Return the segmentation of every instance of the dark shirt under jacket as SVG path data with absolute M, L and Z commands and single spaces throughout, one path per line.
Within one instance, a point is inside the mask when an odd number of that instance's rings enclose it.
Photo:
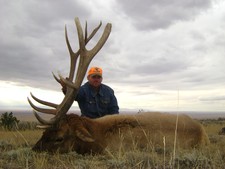
M 102 84 L 101 84 L 99 92 L 97 92 L 92 88 L 88 82 L 86 82 L 79 90 L 77 97 L 75 100 L 78 102 L 81 112 L 81 115 L 84 116 L 91 118 L 96 118 L 101 117 L 105 115 L 113 114 L 117 114 L 119 113 L 119 109 L 116 97 L 115 97 L 113 89 L 112 90 L 109 86 Z

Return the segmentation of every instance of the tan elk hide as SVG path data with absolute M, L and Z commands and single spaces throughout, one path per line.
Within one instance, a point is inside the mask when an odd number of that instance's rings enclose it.
M 150 112 L 148 113 L 141 113 L 133 115 L 110 115 L 95 119 L 91 119 L 73 114 L 70 114 L 66 116 L 58 123 L 49 128 L 44 132 L 42 137 L 32 149 L 36 151 L 59 152 L 63 153 L 71 151 L 75 151 L 80 154 L 95 153 L 99 153 L 104 152 L 105 149 L 112 151 L 118 151 L 122 148 L 126 151 L 134 149 L 152 149 L 163 146 L 163 138 L 165 138 L 165 143 L 167 148 L 171 148 L 174 144 L 176 124 L 176 115 L 164 113 L 154 113 Z M 193 148 L 208 144 L 209 142 L 208 138 L 201 124 L 200 124 L 186 115 L 180 115 L 178 121 L 176 142 L 178 147 L 185 148 Z
M 46 128 L 42 136 L 32 149 L 36 151 L 59 152 L 65 153 L 63 152 L 75 151 L 81 154 L 92 153 L 102 153 L 105 149 L 112 150 L 117 150 L 122 147 L 126 149 L 131 148 L 138 148 L 143 149 L 152 148 L 163 145 L 163 140 L 166 145 L 171 146 L 175 143 L 180 147 L 189 148 L 204 145 L 209 142 L 208 138 L 202 126 L 191 118 L 185 115 L 180 115 L 177 119 L 176 115 L 161 113 L 141 113 L 133 115 L 110 115 L 96 119 L 91 119 L 73 114 L 66 114 L 72 105 L 84 78 L 90 62 L 103 46 L 107 40 L 110 34 L 112 25 L 110 23 L 106 24 L 101 37 L 94 47 L 91 49 L 86 49 L 87 44 L 98 31 L 102 24 L 101 22 L 88 36 L 87 27 L 87 22 L 85 25 L 85 32 L 82 28 L 79 19 L 75 17 L 75 24 L 77 29 L 79 45 L 79 49 L 75 52 L 71 48 L 67 34 L 67 30 L 65 27 L 65 34 L 66 42 L 70 55 L 70 71 L 67 78 L 63 78 L 60 74 L 58 79 L 53 73 L 53 75 L 57 82 L 66 84 L 67 90 L 63 99 L 60 104 L 53 103 L 39 99 L 31 93 L 31 97 L 37 102 L 50 108 L 43 108 L 35 106 L 28 97 L 28 102 L 34 110 L 34 115 L 41 124 L 40 128 Z M 49 120 L 45 120 L 39 116 L 37 112 L 55 115 Z M 76 63 L 78 59 L 80 63 Z M 77 69 L 75 78 L 75 71 Z

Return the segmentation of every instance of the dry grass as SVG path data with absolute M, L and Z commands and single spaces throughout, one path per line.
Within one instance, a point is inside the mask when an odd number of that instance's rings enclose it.
M 24 131 L 16 130 L 14 131 L 0 131 L 0 137 L 1 135 L 0 143 L 4 142 L 11 145 L 11 146 L 16 147 L 25 145 L 30 146 L 36 143 L 37 140 L 41 137 L 42 133 L 42 131 L 40 130 L 26 130 Z
M 173 150 L 165 148 L 156 148 L 146 151 L 139 151 L 137 148 L 130 152 L 121 151 L 113 152 L 106 152 L 105 154 L 93 156 L 92 155 L 84 156 L 79 155 L 74 152 L 66 154 L 56 154 L 52 155 L 45 153 L 36 153 L 31 150 L 31 148 L 41 136 L 42 130 L 9 131 L 0 130 L 0 168 L 27 169 L 49 169 L 66 168 L 70 169 L 95 168 L 105 169 L 124 168 L 183 168 L 181 169 L 190 168 L 225 168 L 225 136 L 221 136 L 217 134 L 221 127 L 225 126 L 225 121 L 207 120 L 202 122 L 209 136 L 211 143 L 210 145 L 201 149 L 185 150 L 178 150 L 177 148 L 175 158 L 173 161 Z

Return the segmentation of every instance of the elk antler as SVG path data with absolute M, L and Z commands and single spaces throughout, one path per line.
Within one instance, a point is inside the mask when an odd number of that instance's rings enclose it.
M 53 107 L 47 109 L 38 107 L 33 104 L 29 98 L 28 97 L 28 101 L 30 105 L 34 110 L 34 114 L 35 116 L 41 124 L 46 125 L 50 125 L 61 118 L 64 114 L 65 115 L 70 108 L 71 107 L 80 87 L 86 73 L 88 67 L 91 61 L 103 46 L 107 40 L 110 34 L 112 25 L 108 22 L 101 37 L 95 46 L 90 50 L 86 50 L 86 45 L 92 38 L 96 33 L 102 25 L 101 21 L 100 23 L 92 32 L 88 37 L 87 32 L 87 23 L 86 21 L 85 28 L 85 36 L 83 35 L 83 31 L 78 18 L 75 18 L 75 23 L 77 30 L 79 42 L 79 48 L 77 52 L 73 52 L 72 48 L 71 48 L 67 34 L 67 30 L 65 26 L 65 36 L 67 45 L 70 55 L 70 70 L 68 79 L 63 78 L 60 74 L 59 76 L 59 80 L 53 73 L 54 78 L 60 83 L 62 82 L 66 84 L 67 86 L 67 91 L 64 97 L 64 98 L 60 104 L 56 104 L 41 100 L 37 98 L 31 93 L 31 97 L 36 101 L 46 106 Z M 36 111 L 43 113 L 56 115 L 48 121 L 47 121 L 43 119 L 38 115 Z M 78 57 L 80 57 L 77 71 L 75 80 L 73 82 Z

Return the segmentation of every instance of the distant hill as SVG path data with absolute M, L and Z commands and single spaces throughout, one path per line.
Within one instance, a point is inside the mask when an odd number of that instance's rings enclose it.
M 225 118 L 225 112 L 204 112 L 182 111 L 178 113 L 181 114 L 186 114 L 190 116 L 195 119 L 212 119 Z M 13 115 L 17 117 L 19 120 L 24 121 L 37 121 L 34 115 L 33 114 L 32 110 L 14 110 L 12 111 L 0 110 L 0 116 L 2 113 L 9 112 L 13 112 Z M 138 113 L 138 111 L 132 110 L 121 110 L 120 113 L 122 114 L 126 114 L 130 113 L 133 114 Z M 49 119 L 54 116 L 52 115 L 46 115 L 48 114 L 39 113 L 41 117 L 43 117 L 45 119 Z M 69 113 L 72 113 L 80 115 L 80 112 L 78 111 L 69 111 Z M 175 112 L 167 112 L 170 113 L 176 114 L 177 112 L 173 111 Z M 161 111 L 159 112 L 164 112 L 162 111 Z

